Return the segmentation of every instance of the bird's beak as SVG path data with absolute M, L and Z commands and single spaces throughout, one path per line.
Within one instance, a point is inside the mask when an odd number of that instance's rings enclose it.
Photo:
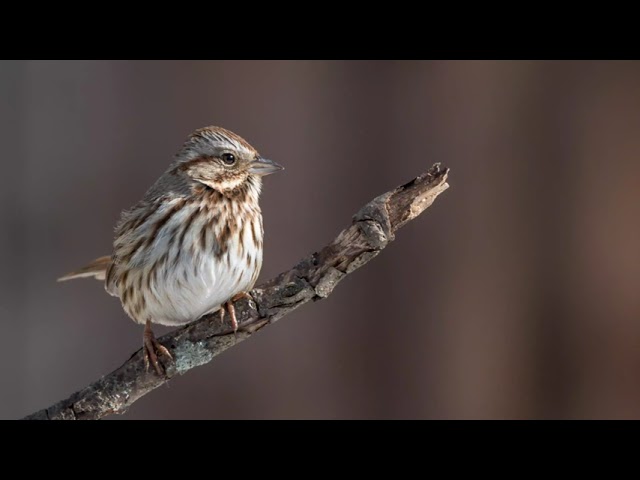
M 260 157 L 250 164 L 249 172 L 256 175 L 260 176 L 264 176 L 272 174 L 285 168 L 271 160 Z

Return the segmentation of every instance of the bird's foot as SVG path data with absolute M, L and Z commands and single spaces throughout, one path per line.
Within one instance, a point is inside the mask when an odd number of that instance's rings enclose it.
M 254 299 L 246 292 L 241 292 L 235 295 L 221 306 L 220 311 L 221 322 L 224 322 L 225 310 L 229 313 L 233 330 L 234 336 L 236 336 L 238 328 L 238 324 L 236 316 L 234 302 L 238 301 L 239 299 L 244 298 L 250 301 Z
M 149 371 L 149 365 L 152 364 L 158 375 L 163 376 L 165 375 L 165 369 L 158 359 L 158 355 L 164 355 L 173 360 L 172 356 L 168 349 L 157 340 L 151 328 L 151 324 L 148 320 L 144 328 L 143 340 L 143 351 L 146 370 Z

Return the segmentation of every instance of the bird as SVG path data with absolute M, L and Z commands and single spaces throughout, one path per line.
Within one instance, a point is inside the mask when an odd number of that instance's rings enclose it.
M 173 360 L 170 351 L 156 339 L 151 325 L 180 326 L 193 322 L 204 315 L 219 311 L 222 320 L 227 310 L 235 333 L 239 329 L 233 303 L 243 297 L 248 298 L 262 268 L 264 231 L 259 199 L 262 188 L 262 177 L 284 169 L 281 165 L 260 155 L 257 150 L 237 134 L 218 126 L 207 126 L 191 133 L 174 157 L 168 168 L 133 207 L 123 210 L 116 226 L 112 254 L 98 258 L 87 265 L 60 277 L 58 281 L 92 277 L 103 282 L 106 290 L 110 295 L 118 297 L 125 312 L 136 323 L 143 325 L 143 352 L 147 371 L 151 363 L 159 376 L 166 373 L 158 358 L 163 355 Z

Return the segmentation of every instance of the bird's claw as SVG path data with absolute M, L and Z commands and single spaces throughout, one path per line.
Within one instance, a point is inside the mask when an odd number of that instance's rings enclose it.
M 236 314 L 234 303 L 240 299 L 244 298 L 252 302 L 253 298 L 246 292 L 240 292 L 232 297 L 232 298 L 223 304 L 220 309 L 220 316 L 221 322 L 224 322 L 225 310 L 229 313 L 231 323 L 233 330 L 234 336 L 237 340 L 237 332 L 239 327 L 237 319 Z
M 158 354 L 167 356 L 172 361 L 173 357 L 167 348 L 158 341 L 152 331 L 148 321 L 143 336 L 143 354 L 146 370 L 148 373 L 150 364 L 152 364 L 157 374 L 161 376 L 165 376 L 165 370 L 158 358 Z

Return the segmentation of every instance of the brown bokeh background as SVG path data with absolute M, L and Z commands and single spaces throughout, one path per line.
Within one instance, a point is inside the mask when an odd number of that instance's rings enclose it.
M 118 212 L 134 203 L 167 166 L 174 152 L 192 129 L 215 123 L 243 135 L 265 155 L 287 166 L 285 172 L 267 178 L 262 202 L 266 232 L 263 280 L 287 268 L 334 237 L 363 203 L 441 162 L 451 168 L 450 187 L 423 216 L 406 226 L 383 254 L 344 281 L 327 300 L 307 306 L 214 360 L 141 399 L 120 419 L 253 418 L 640 418 L 640 62 L 431 61 L 427 62 L 277 61 L 238 62 L 120 61 L 0 61 L 0 143 L 2 150 L 0 269 L 0 418 L 17 418 L 54 403 L 120 365 L 141 344 L 141 331 L 96 281 L 55 284 L 56 276 L 109 251 Z

